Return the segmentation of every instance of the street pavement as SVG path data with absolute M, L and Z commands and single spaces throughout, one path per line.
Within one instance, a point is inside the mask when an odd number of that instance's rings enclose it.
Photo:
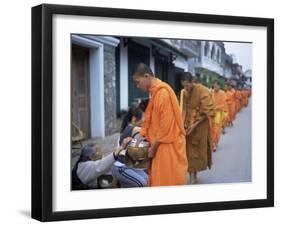
M 251 114 L 251 99 L 249 99 L 249 103 L 247 107 L 242 109 L 237 115 L 233 127 L 226 127 L 226 134 L 222 135 L 216 152 L 213 152 L 212 159 L 213 157 L 213 164 L 211 170 L 206 170 L 198 173 L 198 184 L 222 183 L 241 182 L 250 182 L 251 180 L 251 126 L 252 121 Z

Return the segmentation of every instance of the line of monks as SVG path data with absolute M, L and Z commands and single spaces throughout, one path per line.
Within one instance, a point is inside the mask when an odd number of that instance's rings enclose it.
M 212 154 L 217 148 L 223 129 L 228 125 L 233 125 L 237 113 L 244 107 L 248 106 L 248 99 L 251 94 L 250 89 L 240 89 L 227 85 L 224 90 L 220 89 L 219 83 L 215 82 L 212 90 L 196 81 L 195 77 L 189 71 L 183 74 L 184 79 L 179 102 L 171 86 L 170 85 L 156 78 L 154 74 L 147 65 L 140 63 L 137 67 L 133 75 L 133 79 L 138 89 L 150 93 L 150 98 L 144 116 L 144 121 L 141 125 L 140 133 L 150 144 L 148 152 L 148 156 L 151 160 L 151 164 L 148 170 L 148 186 L 162 186 L 173 185 L 197 184 L 197 172 L 212 168 Z M 189 173 L 189 180 L 187 180 L 187 173 Z
M 216 151 L 217 146 L 219 142 L 221 134 L 225 133 L 224 128 L 227 126 L 233 126 L 233 123 L 236 118 L 237 113 L 239 113 L 242 108 L 248 106 L 248 99 L 251 95 L 251 90 L 247 88 L 241 89 L 236 89 L 232 86 L 230 84 L 226 84 L 224 90 L 220 88 L 219 83 L 215 81 L 213 88 L 210 92 L 211 92 L 212 97 L 216 109 L 216 113 L 214 118 L 212 121 L 211 125 L 213 145 L 213 151 Z
M 228 126 L 232 126 L 237 114 L 243 107 L 247 107 L 249 98 L 251 94 L 251 90 L 247 88 L 238 88 L 227 83 L 222 90 L 218 81 L 215 81 L 211 89 L 209 89 L 195 80 L 190 73 L 186 73 L 189 79 L 183 81 L 183 85 L 184 89 L 181 91 L 180 102 L 180 108 L 182 113 L 183 123 L 186 130 L 186 152 L 188 163 L 188 170 L 190 179 L 189 184 L 197 184 L 197 172 L 202 171 L 208 168 L 211 169 L 212 161 L 212 152 L 215 152 L 221 137 L 225 132 L 224 128 Z

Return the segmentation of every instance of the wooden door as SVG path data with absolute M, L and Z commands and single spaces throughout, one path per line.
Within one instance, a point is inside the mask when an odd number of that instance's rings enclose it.
M 89 102 L 89 49 L 75 45 L 72 45 L 71 73 L 71 105 L 72 113 L 71 111 L 72 122 L 76 124 L 86 135 L 88 139 L 90 136 L 90 125 Z M 72 127 L 72 136 L 77 135 L 77 130 Z

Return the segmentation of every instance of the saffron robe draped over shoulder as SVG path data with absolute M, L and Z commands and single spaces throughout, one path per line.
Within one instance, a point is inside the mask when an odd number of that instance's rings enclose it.
M 161 81 L 162 80 L 157 79 L 156 83 L 150 88 L 151 98 L 145 112 L 145 120 L 141 129 L 140 133 L 152 144 L 159 142 L 160 144 L 157 150 L 156 154 L 152 160 L 150 169 L 149 170 L 149 186 L 181 185 L 186 184 L 188 162 L 187 161 L 185 149 L 185 130 L 184 130 L 182 118 L 179 106 L 175 93 L 168 84 Z
M 230 122 L 231 114 L 231 103 L 232 95 L 230 91 L 228 90 L 225 91 L 226 99 L 227 106 L 228 112 L 228 116 L 224 126 L 226 127 L 229 122 Z
M 213 100 L 215 105 L 216 111 L 216 116 L 213 124 L 212 131 L 213 145 L 213 149 L 216 149 L 218 143 L 220 139 L 222 126 L 223 126 L 223 120 L 224 120 L 223 116 L 223 112 L 227 111 L 228 109 L 227 103 L 226 100 L 226 95 L 224 91 L 220 90 L 213 92 Z M 216 119 L 217 118 L 219 119 Z
M 235 89 L 232 88 L 231 90 L 232 94 L 232 101 L 231 108 L 232 116 L 231 121 L 233 122 L 236 118 L 236 113 L 237 115 L 236 108 L 236 93 Z
M 235 91 L 235 96 L 236 110 L 236 114 L 241 110 L 242 100 L 242 96 L 240 91 L 238 90 Z
M 233 122 L 235 119 L 235 101 L 234 92 L 231 90 L 227 90 L 226 93 L 227 97 L 227 101 L 229 112 L 229 122 Z
M 247 107 L 248 103 L 248 95 L 249 97 L 248 92 L 247 90 L 243 90 L 242 92 L 241 90 L 242 99 L 243 107 Z
M 193 131 L 193 132 L 186 137 L 186 150 L 188 162 L 188 172 L 195 172 L 205 170 L 207 169 L 207 167 L 211 168 L 212 162 L 212 149 L 211 126 L 211 122 L 215 114 L 215 109 L 213 101 L 211 95 L 210 91 L 204 86 L 200 84 L 196 84 L 189 95 L 185 90 L 182 91 L 183 95 L 182 100 L 182 108 L 185 112 L 184 117 L 185 128 L 188 128 L 194 124 L 202 119 L 202 117 L 207 117 L 207 120 L 202 121 Z

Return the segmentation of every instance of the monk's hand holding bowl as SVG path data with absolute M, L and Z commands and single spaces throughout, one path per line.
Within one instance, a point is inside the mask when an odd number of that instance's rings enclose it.
M 188 128 L 186 130 L 186 134 L 187 136 L 192 133 L 192 132 L 196 126 L 198 124 L 194 124 L 192 125 Z
M 148 157 L 150 158 L 154 158 L 154 157 L 156 154 L 158 147 L 160 143 L 158 142 L 156 142 L 149 148 L 148 153 Z
M 155 148 L 151 147 L 150 149 L 149 147 L 148 154 L 149 159 L 150 158 L 154 158 L 154 157 L 156 153 L 156 152 Z
M 187 136 L 193 132 L 193 131 L 199 124 L 207 119 L 207 116 L 205 115 L 201 117 L 198 121 L 193 124 L 188 128 L 186 130 L 186 136 Z

